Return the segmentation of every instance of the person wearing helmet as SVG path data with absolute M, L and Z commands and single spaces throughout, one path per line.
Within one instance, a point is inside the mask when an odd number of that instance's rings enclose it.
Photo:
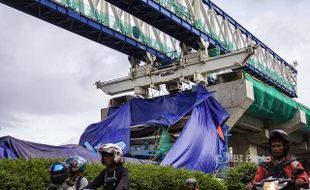
M 76 190 L 80 190 L 87 186 L 88 184 L 88 180 L 83 175 L 84 170 L 85 172 L 86 166 L 87 164 L 85 159 L 81 157 L 77 156 L 76 156 L 68 158 L 64 161 L 65 165 L 69 168 L 70 175 L 70 179 L 74 182 L 74 186 Z
M 289 154 L 290 144 L 291 143 L 288 136 L 286 132 L 281 130 L 277 129 L 270 134 L 268 142 L 269 146 L 269 152 L 271 155 L 271 159 L 267 161 L 260 164 L 256 172 L 255 178 L 249 186 L 248 184 L 248 189 L 252 189 L 252 184 L 256 184 L 269 177 L 280 178 L 285 178 L 285 179 L 289 178 L 293 179 L 296 187 L 300 187 L 307 183 L 308 183 L 308 176 L 306 172 L 303 173 L 296 176 L 291 175 L 294 168 L 303 168 L 302 164 L 295 160 L 291 159 Z M 285 189 L 295 189 L 294 184 L 293 183 L 292 187 L 288 187 Z
M 199 189 L 196 179 L 192 178 L 188 179 L 186 181 L 186 190 L 199 190 Z
M 49 167 L 50 179 L 52 184 L 46 189 L 49 190 L 75 190 L 74 185 L 74 184 L 69 178 L 69 168 L 67 168 L 64 164 L 59 162 L 55 162 Z
M 124 161 L 123 154 L 121 149 L 117 144 L 113 144 L 109 143 L 110 144 L 104 144 L 99 147 L 98 151 L 101 155 L 101 163 L 107 167 L 90 183 L 90 184 L 85 187 L 85 189 L 95 189 L 101 187 L 105 190 L 128 190 L 129 188 L 129 178 L 128 169 L 124 167 L 123 166 Z

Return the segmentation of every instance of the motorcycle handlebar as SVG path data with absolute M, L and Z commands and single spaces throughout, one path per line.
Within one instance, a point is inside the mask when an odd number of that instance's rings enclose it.
M 291 179 L 285 179 L 274 178 L 270 179 L 266 179 L 261 181 L 261 182 L 254 184 L 253 183 L 253 187 L 262 187 L 265 182 L 270 182 L 278 180 L 279 181 L 279 185 L 280 184 L 287 182 L 293 182 L 291 183 L 295 182 Z

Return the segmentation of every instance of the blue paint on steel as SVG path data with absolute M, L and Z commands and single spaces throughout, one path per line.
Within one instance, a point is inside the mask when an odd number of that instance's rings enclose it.
M 172 21 L 180 25 L 194 36 L 197 37 L 208 36 L 208 38 L 203 38 L 206 40 L 212 45 L 220 48 L 221 52 L 226 53 L 228 52 L 228 50 L 218 42 L 210 36 L 192 25 L 180 17 L 169 10 L 162 6 L 157 2 L 153 0 L 145 0 L 147 1 L 138 0 L 139 3 L 143 3 L 144 5 L 165 16 L 167 20 Z M 118 6 L 119 1 L 109 0 L 106 1 L 110 3 L 111 3 L 117 6 Z M 127 13 L 134 14 L 133 10 L 126 8 L 122 8 L 127 11 L 129 12 Z M 177 38 L 173 35 L 169 34 L 170 35 L 181 41 L 181 40 Z M 134 15 L 138 17 L 140 16 L 138 15 Z M 163 28 L 159 28 L 160 31 Z M 149 24 L 153 25 L 150 23 L 149 23 Z M 167 26 L 162 26 L 165 27 Z
M 126 39 L 128 40 L 126 40 L 129 44 L 134 45 L 135 45 L 135 41 L 128 38 Z M 150 53 L 151 53 L 151 52 L 150 51 Z
M 153 8 L 158 10 L 165 15 L 169 17 L 171 17 L 171 15 L 170 11 L 166 10 L 168 9 L 161 8 L 163 7 L 157 8 L 153 7 Z
M 57 9 L 60 13 L 65 14 L 66 12 L 66 8 L 58 6 Z
M 162 7 L 160 5 L 156 3 L 151 1 L 152 2 L 148 1 L 145 1 L 143 2 L 147 3 L 152 7 L 158 10 L 160 9 L 158 8 Z
M 116 33 L 115 36 L 117 38 L 124 41 L 126 40 L 126 37 L 123 35 Z
M 182 20 L 178 17 L 174 15 L 171 15 L 171 17 L 174 21 L 178 23 L 182 23 Z M 187 23 L 186 22 L 186 24 L 187 24 Z M 190 28 L 189 27 L 189 29 L 190 29 Z
M 192 30 L 195 34 L 200 35 L 200 31 L 195 28 L 192 28 Z
M 103 27 L 102 26 L 101 31 L 106 33 L 110 35 L 113 35 L 113 30 L 110 29 L 105 27 Z
M 118 38 L 123 44 L 134 47 L 132 51 L 134 54 L 136 50 L 137 51 L 141 52 L 141 58 L 142 56 L 142 52 L 148 52 L 156 56 L 165 63 L 171 63 L 172 59 L 165 54 L 151 47 L 147 47 L 140 42 L 133 39 L 117 31 L 111 29 L 100 23 L 86 17 L 69 8 L 65 7 L 62 5 L 52 1 L 53 0 L 40 0 L 28 1 L 30 6 L 23 6 L 17 1 L 12 1 L 6 0 L 8 1 L 1 1 L 1 3 L 5 4 L 19 10 L 32 15 L 39 18 L 58 26 L 71 31 L 72 32 L 76 32 L 70 29 L 70 25 L 58 24 L 59 20 L 53 18 L 53 17 L 58 18 L 56 17 L 62 16 L 69 20 L 73 20 L 76 22 L 84 23 L 88 30 L 93 29 L 89 32 L 97 32 L 99 36 L 101 32 L 108 37 L 109 37 L 116 42 Z M 41 17 L 40 13 L 41 9 L 38 9 L 38 11 L 34 11 L 33 7 L 41 7 L 45 9 L 45 10 L 49 10 L 53 11 L 53 15 L 49 17 L 51 19 L 46 19 L 47 17 Z M 129 54 L 131 51 L 128 47 L 127 52 L 122 51 L 124 47 L 118 47 L 116 43 L 112 44 L 112 45 L 105 42 L 104 45 L 106 45 L 121 52 Z M 87 38 L 91 34 L 88 34 L 76 33 L 83 36 Z M 95 41 L 95 38 L 88 38 Z M 23 4 L 27 3 L 26 0 Z M 55 13 L 59 15 L 55 16 Z

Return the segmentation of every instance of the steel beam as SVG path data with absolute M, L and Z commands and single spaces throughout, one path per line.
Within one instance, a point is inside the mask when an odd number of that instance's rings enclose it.
M 244 49 L 236 51 L 232 53 L 226 54 L 216 57 L 211 58 L 204 54 L 203 55 L 199 52 L 194 53 L 187 56 L 184 56 L 180 63 L 176 63 L 171 67 L 162 69 L 158 69 L 149 65 L 146 65 L 138 68 L 137 71 L 132 72 L 132 76 L 129 76 L 113 80 L 101 82 L 101 81 L 96 82 L 96 86 L 104 92 L 109 95 L 114 95 L 126 92 L 132 91 L 136 88 L 144 89 L 171 81 L 176 80 L 183 80 L 191 78 L 192 79 L 198 73 L 205 76 L 209 73 L 218 71 L 223 70 L 239 68 L 243 66 L 246 62 L 249 57 L 254 53 L 254 47 L 249 47 Z

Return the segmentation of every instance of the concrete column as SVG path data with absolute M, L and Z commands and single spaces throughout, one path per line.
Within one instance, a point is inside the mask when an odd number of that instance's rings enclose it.
M 307 146 L 310 150 L 310 135 L 307 135 L 306 138 Z M 310 151 L 309 152 L 310 154 Z
M 252 83 L 251 83 L 244 79 L 240 80 L 238 80 L 211 86 L 207 87 L 209 91 L 215 91 L 214 96 L 230 115 L 230 117 L 228 121 L 227 120 L 227 125 L 233 127 L 235 124 L 241 117 L 246 111 L 253 102 L 254 100 L 254 94 L 253 87 Z
M 233 150 L 233 154 L 231 158 L 231 161 L 236 162 L 255 161 L 257 161 L 257 157 L 258 155 L 257 150 L 257 146 L 249 142 L 246 138 L 242 138 L 242 135 L 238 134 L 236 134 L 236 136 L 230 140 L 229 145 Z
M 102 121 L 108 116 L 108 112 L 109 108 L 102 108 L 101 111 L 101 121 Z

